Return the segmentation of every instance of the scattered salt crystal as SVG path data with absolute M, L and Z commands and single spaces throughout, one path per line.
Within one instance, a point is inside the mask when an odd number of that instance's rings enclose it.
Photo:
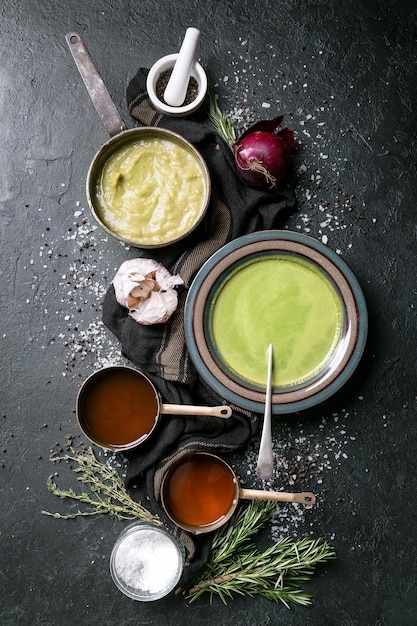
M 261 108 L 270 108 L 271 105 L 269 104 L 271 103 L 263 102 L 261 106 L 263 107 Z

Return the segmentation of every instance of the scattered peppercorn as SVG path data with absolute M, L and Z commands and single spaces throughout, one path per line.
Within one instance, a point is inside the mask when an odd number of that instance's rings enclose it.
M 173 68 L 169 68 L 160 74 L 158 78 L 156 83 L 156 87 L 155 91 L 157 96 L 160 101 L 166 104 L 164 98 L 164 93 L 169 81 Z M 198 94 L 198 84 L 195 78 L 191 76 L 189 82 L 184 102 L 183 102 L 182 106 L 185 106 L 189 104 L 194 101 Z

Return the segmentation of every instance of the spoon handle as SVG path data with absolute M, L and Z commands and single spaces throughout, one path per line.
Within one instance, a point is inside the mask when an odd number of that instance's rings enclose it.
M 262 490 L 244 489 L 239 489 L 239 495 L 240 499 L 253 500 L 263 500 L 285 502 L 295 502 L 307 505 L 313 505 L 316 501 L 316 497 L 313 493 L 309 492 L 294 493 L 278 492 L 266 491 Z
M 271 411 L 272 391 L 273 347 L 271 343 L 268 349 L 268 367 L 266 393 L 265 409 L 262 432 L 256 472 L 259 478 L 264 479 L 272 478 L 273 474 L 273 462 L 272 439 Z
M 170 78 L 164 93 L 164 99 L 167 104 L 171 106 L 181 106 L 185 99 L 191 72 L 193 66 L 195 62 L 195 57 L 197 46 L 199 41 L 200 33 L 198 29 L 190 27 L 187 30 Z

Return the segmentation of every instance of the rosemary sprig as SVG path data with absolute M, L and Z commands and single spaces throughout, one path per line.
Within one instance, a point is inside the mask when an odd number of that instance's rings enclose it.
M 276 504 L 273 502 L 260 503 L 258 502 L 249 507 L 242 506 L 237 509 L 233 517 L 233 523 L 231 523 L 216 533 L 213 539 L 210 560 L 208 567 L 222 563 L 239 550 L 250 545 L 251 537 L 256 534 L 265 523 L 269 520 L 276 508 Z
M 255 501 L 238 510 L 227 526 L 219 530 L 215 535 L 210 559 L 204 571 L 189 592 L 188 599 L 190 603 L 206 592 L 210 594 L 210 603 L 216 594 L 225 604 L 236 594 L 253 596 L 259 595 L 275 602 L 281 602 L 289 608 L 290 603 L 309 605 L 312 600 L 311 596 L 303 592 L 299 586 L 300 582 L 309 580 L 315 570 L 317 564 L 336 558 L 335 552 L 327 542 L 306 537 L 296 540 L 286 537 L 275 543 L 263 552 L 259 552 L 250 539 L 272 515 L 275 509 L 274 504 Z
M 208 116 L 214 127 L 219 135 L 225 142 L 229 146 L 236 140 L 237 134 L 232 122 L 228 116 L 221 111 L 214 93 L 209 89 L 209 107 Z
M 90 506 L 86 511 L 78 511 L 72 514 L 51 513 L 47 511 L 42 511 L 43 514 L 62 519 L 69 519 L 81 516 L 97 515 L 106 513 L 118 519 L 138 519 L 158 524 L 162 524 L 158 517 L 153 515 L 139 503 L 133 500 L 127 492 L 122 479 L 117 472 L 97 460 L 91 447 L 84 450 L 76 450 L 72 445 L 69 437 L 67 447 L 69 452 L 59 456 L 50 457 L 53 462 L 65 461 L 75 462 L 79 465 L 73 470 L 81 475 L 77 479 L 89 487 L 89 491 L 78 493 L 72 488 L 66 490 L 58 487 L 52 474 L 47 480 L 47 486 L 50 492 L 58 497 L 72 499 Z

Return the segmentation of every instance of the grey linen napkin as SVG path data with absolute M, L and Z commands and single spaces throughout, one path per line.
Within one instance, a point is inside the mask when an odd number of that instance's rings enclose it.
M 179 243 L 153 251 L 151 257 L 162 263 L 173 274 L 180 274 L 185 284 L 179 290 L 179 307 L 166 324 L 150 326 L 138 325 L 116 301 L 113 285 L 108 289 L 103 306 L 103 322 L 120 341 L 122 354 L 149 376 L 160 393 L 163 403 L 218 405 L 225 403 L 200 378 L 190 358 L 185 342 L 183 313 L 187 292 L 198 270 L 209 257 L 229 241 L 251 232 L 282 227 L 283 221 L 295 208 L 294 192 L 287 185 L 275 191 L 265 191 L 246 186 L 236 175 L 231 151 L 217 135 L 201 111 L 193 117 L 184 119 L 164 117 L 153 109 L 146 92 L 146 70 L 141 68 L 129 83 L 126 93 L 128 107 L 132 117 L 145 126 L 155 125 L 177 132 L 196 146 L 206 161 L 212 180 L 212 197 L 206 216 L 196 231 Z M 180 584 L 181 589 L 187 589 L 206 563 L 210 553 L 211 535 L 192 536 L 174 527 L 161 506 L 160 495 L 161 484 L 166 471 L 175 461 L 192 451 L 207 451 L 221 455 L 243 447 L 257 432 L 257 416 L 234 406 L 232 418 L 163 416 L 151 437 L 137 449 L 126 453 L 128 464 L 126 482 L 134 497 L 140 500 L 182 539 L 187 551 L 186 565 Z

